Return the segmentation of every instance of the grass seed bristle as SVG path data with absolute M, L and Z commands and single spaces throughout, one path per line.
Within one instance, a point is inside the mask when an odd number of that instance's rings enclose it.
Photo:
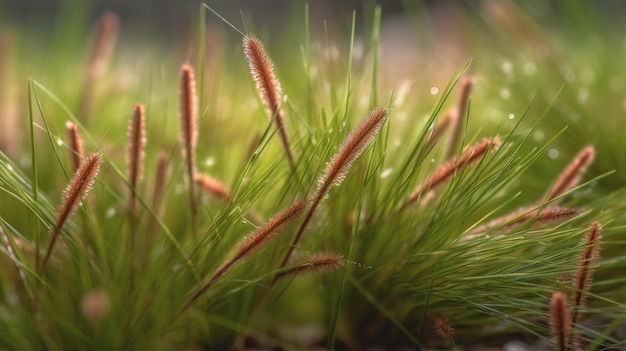
M 560 175 L 554 185 L 544 197 L 544 202 L 549 202 L 563 195 L 578 185 L 588 168 L 595 158 L 595 149 L 590 146 L 583 149 L 564 170 Z
M 46 265 L 58 236 L 67 221 L 75 211 L 86 196 L 92 187 L 102 162 L 102 156 L 98 153 L 94 153 L 87 158 L 76 171 L 70 182 L 64 192 L 62 203 L 57 213 L 55 226 L 51 231 L 51 240 L 42 263 L 42 272 L 45 271 Z
M 288 276 L 294 276 L 303 273 L 318 273 L 332 271 L 337 269 L 343 266 L 344 262 L 341 256 L 331 254 L 317 253 L 304 260 L 294 264 L 293 267 L 286 270 L 277 275 L 278 279 Z
M 250 71 L 256 84 L 257 90 L 265 107 L 269 118 L 274 118 L 274 121 L 291 167 L 295 169 L 295 162 L 288 138 L 285 128 L 284 113 L 281 108 L 283 95 L 280 83 L 275 74 L 273 64 L 260 40 L 255 37 L 247 34 L 243 39 L 243 45 L 244 53 L 248 63 Z
M 197 105 L 196 84 L 193 69 L 189 64 L 182 65 L 180 81 L 180 119 L 181 125 L 180 140 L 183 157 L 188 178 L 192 218 L 195 217 L 196 209 L 196 205 L 194 189 L 194 176 L 196 172 L 195 156 L 195 152 L 197 144 Z
M 568 310 L 565 293 L 559 292 L 555 292 L 552 296 L 550 306 L 550 323 L 552 332 L 554 336 L 557 350 L 562 351 L 566 351 L 569 338 L 569 330 L 570 322 L 568 316 Z

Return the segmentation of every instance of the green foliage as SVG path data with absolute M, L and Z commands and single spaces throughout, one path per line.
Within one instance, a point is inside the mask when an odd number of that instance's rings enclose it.
M 311 31 L 307 7 L 302 36 L 295 42 L 264 41 L 285 93 L 282 106 L 296 164 L 290 167 L 274 124 L 276 115 L 268 117 L 254 87 L 237 36 L 203 27 L 212 21 L 200 7 L 199 45 L 191 45 L 198 76 L 199 110 L 197 171 L 222 181 L 230 190 L 229 198 L 217 198 L 195 185 L 199 209 L 194 219 L 190 206 L 186 170 L 179 146 L 178 70 L 183 62 L 179 44 L 147 41 L 132 47 L 117 47 L 104 75 L 88 81 L 89 43 L 84 18 L 69 10 L 60 15 L 49 45 L 29 37 L 31 29 L 18 27 L 14 80 L 0 82 L 0 89 L 28 92 L 24 99 L 0 100 L 0 105 L 15 105 L 21 118 L 14 129 L 20 153 L 0 156 L 0 348 L 15 350 L 60 349 L 231 349 L 244 340 L 299 350 L 319 343 L 335 349 L 384 345 L 450 348 L 522 333 L 550 339 L 548 301 L 555 290 L 571 294 L 585 234 L 594 219 L 603 225 L 602 251 L 586 306 L 581 307 L 581 324 L 573 327 L 592 349 L 624 347 L 617 330 L 625 324 L 624 231 L 626 227 L 621 122 L 615 116 L 623 114 L 623 64 L 607 48 L 625 51 L 617 36 L 598 37 L 612 29 L 576 12 L 576 5 L 561 4 L 570 14 L 558 17 L 566 30 L 541 26 L 532 15 L 557 16 L 538 5 L 522 9 L 508 2 L 453 8 L 466 50 L 449 50 L 420 19 L 429 16 L 426 10 L 407 1 L 406 17 L 415 20 L 416 42 L 424 53 L 402 51 L 402 55 L 416 55 L 415 67 L 393 67 L 394 50 L 385 51 L 385 21 L 378 6 L 353 17 L 343 31 Z M 221 265 L 232 257 L 242 239 L 298 200 L 310 202 L 329 163 L 344 140 L 373 107 L 389 107 L 389 120 L 363 155 L 354 162 L 341 185 L 331 189 L 314 213 L 294 251 L 295 259 L 282 269 L 280 265 L 302 218 L 222 275 L 196 300 L 192 297 Z M 448 161 L 448 133 L 435 140 L 431 134 L 454 105 L 462 76 L 473 76 L 475 85 L 467 116 L 460 116 L 462 131 L 458 156 L 484 138 L 499 135 L 503 146 L 489 150 L 474 164 L 458 164 L 451 176 L 411 205 L 404 207 L 412 192 Z M 92 191 L 62 231 L 47 270 L 40 268 L 63 195 L 73 172 L 65 122 L 77 123 L 87 153 L 101 152 L 105 160 Z M 126 155 L 128 120 L 137 101 L 146 105 L 147 139 L 143 179 L 135 190 L 129 186 Z M 592 143 L 596 149 L 596 161 L 582 182 L 562 197 L 543 203 L 542 198 L 577 151 Z M 343 267 L 333 271 L 274 278 L 317 252 L 342 255 Z M 521 208 L 539 209 L 528 221 L 480 230 L 481 226 Z M 539 214 L 555 205 L 582 210 L 580 216 L 544 222 Z M 167 177 L 161 201 L 157 189 L 158 155 L 167 155 Z M 449 338 L 437 334 L 432 327 L 435 319 L 448 320 L 455 332 Z M 132 191 L 140 204 L 132 220 L 127 206 Z M 284 331 L 312 328 L 315 341 Z M 94 94 L 92 107 L 84 111 L 85 94 Z M 371 19 L 362 30 L 356 26 L 359 16 Z M 49 64 L 38 56 L 49 51 Z

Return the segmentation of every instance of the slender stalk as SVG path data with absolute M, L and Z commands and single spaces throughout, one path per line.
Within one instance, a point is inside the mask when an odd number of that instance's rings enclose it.
M 370 112 L 368 117 L 351 132 L 344 141 L 338 152 L 335 154 L 318 183 L 318 187 L 310 203 L 309 208 L 303 221 L 297 231 L 286 254 L 281 263 L 280 269 L 284 268 L 289 260 L 294 249 L 312 217 L 317 207 L 325 196 L 331 186 L 338 186 L 344 179 L 353 164 L 373 141 L 378 134 L 388 116 L 388 109 L 378 108 Z M 276 276 L 273 281 L 275 282 Z
M 64 225 L 75 211 L 86 196 L 93 185 L 102 163 L 102 156 L 98 153 L 94 153 L 87 158 L 76 171 L 73 177 L 64 192 L 63 200 L 56 217 L 56 224 L 51 231 L 51 239 L 42 263 L 41 269 L 42 273 L 44 272 L 48 261 L 55 243 Z
M 248 62 L 250 70 L 256 84 L 257 90 L 265 107 L 269 118 L 274 120 L 275 125 L 279 133 L 282 144 L 291 167 L 295 170 L 295 162 L 286 131 L 284 119 L 284 113 L 281 108 L 283 95 L 280 83 L 276 77 L 272 61 L 267 54 L 262 43 L 255 37 L 247 34 L 243 39 L 243 43 L 244 53 Z

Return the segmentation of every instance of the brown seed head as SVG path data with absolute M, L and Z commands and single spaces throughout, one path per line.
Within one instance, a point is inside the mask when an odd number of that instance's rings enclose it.
M 453 176 L 457 172 L 465 167 L 478 161 L 484 157 L 489 150 L 497 150 L 501 144 L 501 139 L 497 136 L 491 139 L 483 139 L 483 141 L 467 149 L 460 157 L 441 166 L 424 182 L 414 190 L 404 206 L 405 208 L 414 203 L 427 191 L 432 190 L 441 185 L 445 181 Z
M 196 170 L 195 167 L 195 151 L 197 143 L 197 104 L 196 85 L 193 68 L 190 65 L 184 64 L 181 70 L 180 93 L 180 109 L 181 126 L 180 141 L 182 149 L 182 153 L 186 163 L 187 170 L 191 181 Z
M 595 158 L 595 151 L 593 147 L 590 146 L 583 149 L 563 171 L 553 186 L 544 197 L 544 202 L 548 202 L 557 198 L 568 192 L 579 184 L 584 174 Z
M 213 195 L 213 196 L 227 200 L 230 198 L 230 191 L 227 186 L 220 181 L 208 175 L 204 174 L 196 173 L 194 176 L 194 181 L 202 187 L 206 191 Z
M 565 351 L 567 348 L 569 336 L 569 328 L 570 324 L 565 294 L 561 292 L 555 292 L 552 296 L 550 307 L 550 323 L 556 346 L 558 351 Z
M 331 254 L 317 253 L 310 256 L 309 258 L 294 264 L 293 267 L 277 275 L 277 278 L 280 278 L 291 275 L 297 275 L 303 273 L 311 273 L 333 271 L 343 266 L 344 262 L 341 256 Z
M 281 108 L 283 95 L 280 83 L 276 77 L 274 70 L 273 64 L 259 39 L 250 35 L 246 35 L 243 39 L 243 47 L 246 58 L 258 92 L 265 107 L 269 118 L 274 118 L 276 128 L 278 129 L 282 144 L 287 154 L 290 163 L 293 168 L 294 162 L 285 128 L 284 113 Z

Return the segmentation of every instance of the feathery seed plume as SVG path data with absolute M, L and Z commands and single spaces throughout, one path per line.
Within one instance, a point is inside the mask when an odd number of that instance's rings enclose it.
M 51 239 L 42 264 L 42 272 L 44 271 L 49 258 L 57 238 L 61 231 L 64 225 L 75 211 L 86 196 L 92 187 L 102 162 L 102 156 L 98 153 L 94 153 L 87 158 L 76 171 L 68 186 L 66 187 L 61 205 L 57 214 L 55 227 L 51 231 Z
M 274 122 L 278 131 L 289 162 L 292 168 L 295 168 L 295 163 L 285 128 L 284 113 L 281 108 L 283 95 L 280 83 L 276 77 L 274 71 L 273 63 L 267 54 L 261 41 L 255 37 L 247 34 L 243 39 L 243 47 L 246 58 L 258 92 L 264 105 L 269 118 L 274 118 Z

